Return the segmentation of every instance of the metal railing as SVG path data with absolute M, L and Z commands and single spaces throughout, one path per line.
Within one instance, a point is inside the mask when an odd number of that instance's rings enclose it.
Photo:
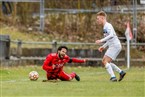
M 32 42 L 28 41 L 15 40 L 11 40 L 11 42 L 17 44 L 17 57 L 21 57 L 22 45 L 27 44 L 42 45 L 47 45 L 45 44 L 51 45 L 52 51 L 54 52 L 57 50 L 57 46 L 60 45 L 78 45 L 81 46 L 79 45 L 92 46 L 96 46 L 94 45 L 98 46 L 103 44 L 89 43 L 75 42 L 58 42 L 54 40 L 51 42 L 34 42 L 30 41 Z M 132 43 L 130 44 L 132 47 L 137 46 L 145 46 L 145 43 Z M 127 43 L 122 43 L 121 42 L 122 46 L 127 46 Z
M 45 11 L 56 13 L 68 13 L 72 14 L 83 13 L 96 13 L 101 10 L 100 9 L 100 8 L 90 9 L 91 10 L 87 9 L 66 9 L 60 8 L 62 9 L 58 8 L 44 8 Z M 120 6 L 112 6 L 104 7 L 102 8 L 105 12 L 110 13 L 133 13 L 133 9 L 134 10 L 132 6 L 133 5 L 128 6 L 122 5 L 118 5 Z M 136 10 L 140 12 L 145 13 L 145 5 L 138 5 Z
M 69 52 L 68 52 L 71 57 L 76 57 L 85 58 L 89 60 L 89 62 L 101 62 L 102 58 L 104 54 L 104 51 L 103 53 L 99 53 L 96 48 L 102 44 L 97 45 L 96 43 L 80 42 L 58 42 L 54 40 L 51 42 L 40 42 L 30 41 L 14 40 L 5 40 L 1 38 L 0 41 L 10 42 L 12 44 L 16 44 L 16 48 L 11 51 L 15 50 L 14 51 L 13 55 L 12 53 L 10 59 L 19 60 L 34 60 L 41 61 L 45 59 L 45 54 L 47 55 L 46 53 L 56 52 L 57 50 L 58 45 L 65 45 L 73 49 L 69 49 Z M 116 59 L 116 62 L 122 62 L 126 64 L 127 60 L 127 43 L 122 43 L 122 46 L 126 49 L 123 49 L 123 51 L 120 56 Z M 39 45 L 50 45 L 50 47 L 46 49 L 43 48 L 37 49 L 36 48 L 37 52 L 36 50 L 35 52 L 35 48 L 29 49 L 22 48 L 24 47 L 22 46 L 26 44 L 31 45 L 37 45 L 34 47 L 38 48 Z M 142 65 L 145 61 L 145 59 L 140 57 L 138 58 L 132 57 L 130 61 L 134 63 L 137 62 L 141 62 Z M 145 43 L 130 43 L 131 47 L 135 47 L 133 46 L 139 47 L 143 47 L 145 50 Z M 77 47 L 77 46 L 80 48 L 75 49 L 72 47 Z M 22 51 L 27 52 L 25 55 Z M 86 47 L 84 50 L 83 46 Z M 93 48 L 90 47 L 94 46 Z M 94 48 L 95 47 L 95 50 Z M 97 55 L 98 54 L 100 55 Z

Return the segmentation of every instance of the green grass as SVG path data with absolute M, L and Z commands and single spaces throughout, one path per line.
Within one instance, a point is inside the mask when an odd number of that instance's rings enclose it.
M 1 70 L 1 97 L 143 97 L 145 96 L 145 92 L 144 87 L 145 89 L 145 82 L 144 84 L 145 78 L 145 68 L 140 68 L 134 67 L 127 71 L 126 70 L 127 74 L 124 80 L 120 82 L 116 82 L 114 83 L 109 81 L 109 76 L 106 72 L 104 68 L 100 68 L 94 67 L 96 68 L 90 67 L 65 67 L 64 70 L 69 73 L 73 71 L 77 72 L 80 76 L 82 81 L 78 82 L 74 79 L 71 81 L 67 81 L 47 82 L 42 82 L 43 79 L 47 79 L 45 77 L 45 73 L 41 68 L 40 66 L 26 66 L 24 67 L 2 67 Z M 34 70 L 38 71 L 38 72 L 40 76 L 38 80 L 36 81 L 31 81 L 28 79 L 28 75 L 30 71 L 31 71 Z M 118 79 L 118 74 L 116 74 Z

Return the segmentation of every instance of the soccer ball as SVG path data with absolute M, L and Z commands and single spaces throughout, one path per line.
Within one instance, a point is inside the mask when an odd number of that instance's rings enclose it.
M 37 71 L 31 71 L 29 74 L 29 79 L 33 81 L 36 81 L 39 77 L 39 75 Z

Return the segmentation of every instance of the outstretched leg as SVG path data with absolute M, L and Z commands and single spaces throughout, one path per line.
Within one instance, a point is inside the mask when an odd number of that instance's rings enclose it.
M 58 75 L 60 80 L 65 81 L 69 81 L 75 78 L 77 81 L 80 81 L 80 77 L 75 73 L 74 72 L 70 74 L 68 74 L 63 71 L 61 71 Z

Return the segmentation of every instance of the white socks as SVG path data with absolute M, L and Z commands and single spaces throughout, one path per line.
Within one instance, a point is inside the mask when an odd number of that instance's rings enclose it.
M 107 71 L 110 75 L 111 77 L 115 77 L 115 75 L 111 66 L 108 62 L 105 66 L 105 67 Z
M 113 70 L 117 71 L 119 74 L 122 70 L 113 63 L 110 63 L 111 66 Z

